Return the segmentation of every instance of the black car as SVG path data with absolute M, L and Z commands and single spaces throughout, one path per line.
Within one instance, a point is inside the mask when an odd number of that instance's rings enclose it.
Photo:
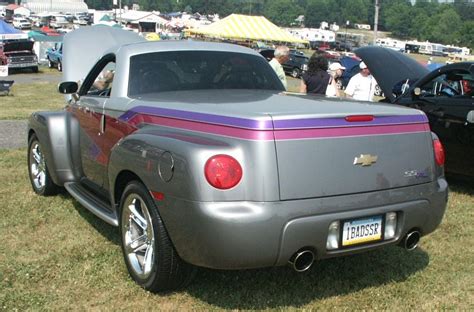
M 284 70 L 287 75 L 290 75 L 295 78 L 299 78 L 307 70 L 307 66 L 309 58 L 305 56 L 303 52 L 295 50 L 290 50 L 290 57 L 288 61 L 282 65 Z M 273 60 L 274 54 L 274 49 L 268 49 L 264 50 L 261 50 L 259 53 L 263 56 L 269 61 Z
M 431 72 L 421 64 L 406 55 L 396 51 L 379 47 L 363 47 L 354 52 L 365 62 L 386 96 L 386 101 L 410 107 L 414 107 L 424 111 L 429 118 L 431 129 L 440 139 L 446 149 L 446 171 L 453 174 L 468 176 L 474 179 L 474 62 L 455 63 L 441 67 Z

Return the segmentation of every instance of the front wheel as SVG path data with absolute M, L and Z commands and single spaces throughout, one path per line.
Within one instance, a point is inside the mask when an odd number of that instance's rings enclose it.
M 50 60 L 48 58 L 48 66 L 49 68 L 53 68 L 54 67 L 54 63 Z
M 37 194 L 45 196 L 53 195 L 57 194 L 59 188 L 52 180 L 48 170 L 42 147 L 36 135 L 32 135 L 29 141 L 28 148 L 28 164 L 29 178 L 33 189 Z
M 147 290 L 154 292 L 172 290 L 182 287 L 190 281 L 193 275 L 194 268 L 180 259 L 170 239 L 154 202 L 145 186 L 137 181 L 133 181 L 127 185 L 121 198 L 120 205 L 120 225 L 123 256 L 130 275 L 136 283 Z
M 57 67 L 58 71 L 62 72 L 62 63 L 60 62 L 58 62 Z
M 293 68 L 291 75 L 293 78 L 297 78 L 300 77 L 301 73 L 301 70 L 298 68 Z

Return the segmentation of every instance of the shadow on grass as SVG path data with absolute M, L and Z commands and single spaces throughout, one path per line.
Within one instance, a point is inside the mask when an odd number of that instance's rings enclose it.
M 107 223 L 98 217 L 88 210 L 78 202 L 71 196 L 67 192 L 64 196 L 65 200 L 67 198 L 71 200 L 74 207 L 80 216 L 86 220 L 96 231 L 111 242 L 115 244 L 120 246 L 121 243 L 118 228 L 111 225 Z
M 237 271 L 220 271 L 204 269 L 199 270 L 193 282 L 186 291 L 191 295 L 211 305 L 226 309 L 259 309 L 292 307 L 297 308 L 317 300 L 354 293 L 365 288 L 383 285 L 389 283 L 403 281 L 415 273 L 424 269 L 429 263 L 429 255 L 420 248 L 410 253 L 394 245 L 383 249 L 353 256 L 317 261 L 307 273 L 297 273 L 288 267 L 281 267 L 257 270 Z

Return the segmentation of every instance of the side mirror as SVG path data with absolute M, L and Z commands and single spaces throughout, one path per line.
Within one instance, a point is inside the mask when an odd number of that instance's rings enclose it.
M 78 90 L 78 86 L 77 82 L 69 81 L 67 82 L 63 82 L 58 85 L 58 89 L 59 93 L 66 94 L 72 94 L 77 92 Z
M 420 96 L 421 94 L 421 88 L 417 87 L 415 89 L 414 87 L 413 94 L 416 96 Z
M 467 118 L 466 119 L 468 123 L 474 123 L 474 110 L 472 110 L 467 114 Z

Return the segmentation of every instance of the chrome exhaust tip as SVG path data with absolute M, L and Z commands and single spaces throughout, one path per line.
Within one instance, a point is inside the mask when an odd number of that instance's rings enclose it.
M 413 232 L 408 233 L 403 240 L 403 246 L 406 250 L 411 251 L 417 248 L 421 236 L 420 232 L 416 231 L 411 231 Z
M 292 256 L 288 262 L 291 267 L 297 272 L 303 272 L 308 270 L 312 265 L 315 259 L 315 254 L 310 250 L 304 250 L 297 252 Z

